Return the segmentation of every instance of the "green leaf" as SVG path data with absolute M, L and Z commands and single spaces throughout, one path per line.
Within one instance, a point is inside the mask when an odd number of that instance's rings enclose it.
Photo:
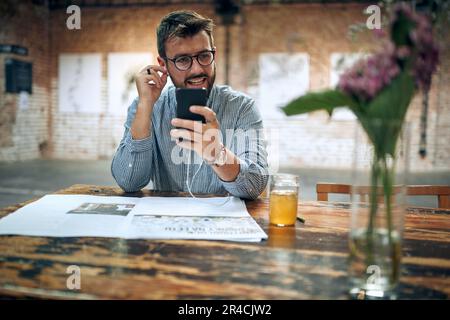
M 408 71 L 402 71 L 397 77 L 393 79 L 389 86 L 385 87 L 366 107 L 368 111 L 366 113 L 368 117 L 373 118 L 389 119 L 390 120 L 403 121 L 405 115 L 414 93 L 414 80 Z
M 391 38 L 393 42 L 394 42 L 396 46 L 409 45 L 411 44 L 409 39 L 409 35 L 412 30 L 414 29 L 415 25 L 416 24 L 412 21 L 402 13 L 399 13 L 399 15 L 396 21 L 392 24 L 391 31 Z
M 351 108 L 352 106 L 356 105 L 356 102 L 348 96 L 340 91 L 336 90 L 327 90 L 321 92 L 309 93 L 298 98 L 292 101 L 285 106 L 281 108 L 284 113 L 289 116 L 294 115 L 306 113 L 314 111 L 323 110 L 327 111 L 331 115 L 334 108 L 339 107 L 343 107 L 347 106 Z
M 394 155 L 398 138 L 410 103 L 414 93 L 414 81 L 408 71 L 402 72 L 368 104 L 364 106 L 367 111 L 357 116 L 361 124 L 364 128 L 372 142 L 376 150 L 379 155 L 388 154 Z

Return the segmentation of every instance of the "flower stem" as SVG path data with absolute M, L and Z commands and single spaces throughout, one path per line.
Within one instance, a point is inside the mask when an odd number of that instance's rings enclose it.
M 397 271 L 397 261 L 396 254 L 397 256 L 396 248 L 396 244 L 394 243 L 393 234 L 392 208 L 391 202 L 392 200 L 392 193 L 394 177 L 394 170 L 389 170 L 389 168 L 385 157 L 383 160 L 383 164 L 384 166 L 382 176 L 383 181 L 384 195 L 386 211 L 386 215 L 388 231 L 388 247 L 390 251 L 392 262 L 395 265 L 392 271 L 389 275 L 393 282 L 396 275 L 395 269 Z
M 392 198 L 392 187 L 393 176 L 393 172 L 390 172 L 390 171 L 387 164 L 386 158 L 383 159 L 384 168 L 382 176 L 383 182 L 386 211 L 387 222 L 389 235 L 389 244 L 392 244 L 392 232 L 393 228 L 392 215 L 392 208 L 391 204 Z
M 378 180 L 380 172 L 378 157 L 375 155 L 373 164 L 371 170 L 372 170 L 371 175 L 371 188 L 369 198 L 370 206 L 369 221 L 368 226 L 366 231 L 367 247 L 367 265 L 373 264 L 374 246 L 374 231 L 376 214 L 378 209 L 377 193 L 378 185 Z

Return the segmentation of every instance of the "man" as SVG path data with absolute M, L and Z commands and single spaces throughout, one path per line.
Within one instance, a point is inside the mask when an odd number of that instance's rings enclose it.
M 212 34 L 213 22 L 192 11 L 177 11 L 169 14 L 162 19 L 157 29 L 158 65 L 148 65 L 136 75 L 135 80 L 139 96 L 129 107 L 124 136 L 113 159 L 111 168 L 113 176 L 120 187 L 127 192 L 134 192 L 143 188 L 152 180 L 155 190 L 168 191 L 185 191 L 201 193 L 229 193 L 240 198 L 255 199 L 263 191 L 267 183 L 267 154 L 262 133 L 263 126 L 261 118 L 253 99 L 226 86 L 214 85 L 216 70 L 215 58 L 217 54 Z M 191 106 L 190 111 L 205 117 L 206 123 L 176 118 L 175 88 L 207 88 L 208 94 L 207 106 Z M 174 85 L 164 89 L 169 75 Z M 182 162 L 179 155 L 183 153 Z

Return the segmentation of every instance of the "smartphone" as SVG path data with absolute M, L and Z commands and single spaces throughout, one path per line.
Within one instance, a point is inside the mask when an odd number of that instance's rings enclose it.
M 201 89 L 193 88 L 176 88 L 177 113 L 177 118 L 198 121 L 206 122 L 203 116 L 190 112 L 189 108 L 194 105 L 201 106 L 206 106 L 207 100 L 207 90 L 202 88 Z

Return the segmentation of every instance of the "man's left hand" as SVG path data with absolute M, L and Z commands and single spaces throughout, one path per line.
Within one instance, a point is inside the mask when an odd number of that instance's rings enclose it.
M 208 107 L 198 106 L 191 106 L 189 111 L 201 115 L 205 118 L 206 123 L 190 120 L 176 118 L 172 119 L 171 124 L 176 127 L 169 132 L 179 146 L 186 149 L 193 150 L 204 159 L 209 162 L 213 162 L 216 158 L 222 146 L 220 127 L 220 125 L 216 117 L 216 113 Z

